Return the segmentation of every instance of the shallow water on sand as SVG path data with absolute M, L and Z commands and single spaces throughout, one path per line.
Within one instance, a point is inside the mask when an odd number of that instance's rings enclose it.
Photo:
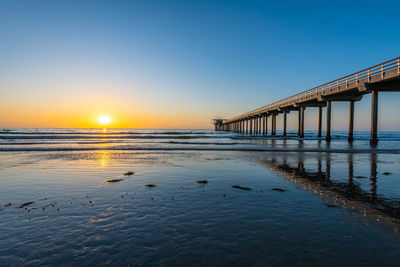
M 0 265 L 18 266 L 23 265 L 176 265 L 333 265 L 396 265 L 400 264 L 400 237 L 398 232 L 400 216 L 400 155 L 371 150 L 357 153 L 328 153 L 324 151 L 287 151 L 281 152 L 197 150 L 161 150 L 29 151 L 4 151 L 0 153 Z M 267 148 L 270 141 L 256 139 L 245 142 L 263 143 Z M 253 190 L 232 189 L 233 184 L 248 187 Z M 125 179 L 114 183 L 103 183 L 108 179 Z M 126 171 L 134 171 L 135 175 L 123 176 Z M 196 183 L 200 179 L 209 180 L 206 184 Z M 145 184 L 156 184 L 151 189 Z M 313 141 L 305 143 L 311 147 Z M 33 203 L 20 207 L 25 203 Z

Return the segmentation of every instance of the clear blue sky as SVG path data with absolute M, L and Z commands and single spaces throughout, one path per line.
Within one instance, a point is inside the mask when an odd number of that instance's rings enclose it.
M 162 127 L 181 128 L 207 128 L 214 115 L 228 118 L 400 55 L 399 1 L 159 1 L 2 1 L 0 3 L 0 101 L 1 107 L 0 126 L 24 126 L 24 118 L 35 125 L 35 112 L 42 117 L 52 110 L 60 109 L 60 118 L 77 115 L 67 110 L 67 106 L 78 110 L 84 106 L 99 110 L 103 107 L 106 112 L 125 113 L 140 122 L 133 126 L 144 127 L 157 127 L 155 116 L 166 122 Z M 380 117 L 380 128 L 386 130 L 400 130 L 400 123 L 398 119 L 400 94 L 392 93 L 380 95 Z M 369 129 L 369 96 L 365 96 L 356 106 L 356 129 Z M 333 109 L 341 112 L 333 113 L 334 129 L 346 129 L 347 103 L 334 103 Z M 37 120 L 37 126 L 45 126 L 42 121 L 49 121 L 49 126 L 71 126 L 72 121 L 64 124 L 61 118 L 56 124 L 49 114 L 47 120 Z M 305 124 L 309 128 L 314 127 L 314 112 L 309 108 Z M 361 119 L 357 114 L 368 114 Z M 155 124 L 145 124 L 146 120 Z

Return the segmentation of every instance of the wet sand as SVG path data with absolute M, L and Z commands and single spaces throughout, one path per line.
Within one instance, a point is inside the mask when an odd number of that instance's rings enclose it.
M 296 152 L 288 153 L 175 151 L 143 152 L 112 151 L 78 152 L 9 152 L 0 154 L 0 264 L 5 265 L 104 265 L 108 264 L 121 265 L 253 265 L 337 265 L 341 264 L 372 265 L 396 265 L 400 264 L 399 213 L 400 179 L 399 155 L 372 153 L 350 154 L 315 152 Z M 103 183 L 109 179 L 121 180 L 113 183 Z M 252 190 L 243 190 L 231 187 L 236 185 Z M 123 175 L 131 170 L 134 175 Z

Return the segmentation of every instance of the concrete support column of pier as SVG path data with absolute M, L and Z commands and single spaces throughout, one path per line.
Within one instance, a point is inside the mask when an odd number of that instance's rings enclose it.
M 263 117 L 263 134 L 265 137 L 266 133 L 266 129 L 267 125 L 266 124 L 266 120 L 267 116 L 265 114 Z
M 268 116 L 266 116 L 265 119 L 265 134 L 267 137 L 268 133 Z
M 304 136 L 304 115 L 305 107 L 300 107 L 300 118 L 301 116 L 300 121 L 300 138 L 303 138 Z
M 248 134 L 248 119 L 246 119 L 246 127 L 245 125 L 246 129 L 245 127 L 245 133 Z
M 377 145 L 378 141 L 377 133 L 378 129 L 378 92 L 379 91 L 373 90 L 371 96 L 371 135 L 370 144 L 373 145 Z
M 275 135 L 276 135 L 276 114 L 273 114 L 272 117 L 272 133 L 270 134 Z
M 249 134 L 252 134 L 253 124 L 253 118 L 250 118 L 249 121 L 250 125 L 249 130 Z
M 348 141 L 351 142 L 353 141 L 353 134 L 354 118 L 354 101 L 350 101 L 349 112 L 349 124 L 348 137 Z
M 301 132 L 301 109 L 299 109 L 298 112 L 298 136 L 300 136 Z
M 259 118 L 257 116 L 255 119 L 255 135 L 258 135 L 258 122 Z
M 258 117 L 255 117 L 255 129 L 254 134 L 257 135 L 258 133 Z
M 261 131 L 261 135 L 264 135 L 265 127 L 265 115 L 262 115 L 261 118 L 261 124 L 262 126 Z
M 259 135 L 261 135 L 262 131 L 262 116 L 260 116 L 259 119 Z
M 331 101 L 327 101 L 326 114 L 326 141 L 330 141 L 331 139 Z
M 287 113 L 285 110 L 283 113 L 283 136 L 286 136 L 287 134 L 287 126 L 286 128 L 287 124 Z
M 321 137 L 322 135 L 322 107 L 319 107 L 318 114 L 318 137 Z

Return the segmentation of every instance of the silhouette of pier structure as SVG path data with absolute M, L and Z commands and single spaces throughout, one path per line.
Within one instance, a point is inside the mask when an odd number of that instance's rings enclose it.
M 220 131 L 230 131 L 244 134 L 268 136 L 268 120 L 271 119 L 271 126 L 270 135 L 276 136 L 277 124 L 276 126 L 277 116 L 281 114 L 283 117 L 283 123 L 282 128 L 283 136 L 287 136 L 287 114 L 294 111 L 298 112 L 298 136 L 304 139 L 304 121 L 306 108 L 318 108 L 318 137 L 322 137 L 322 109 L 326 107 L 326 133 L 325 140 L 331 141 L 331 130 L 332 102 L 337 101 L 344 101 L 349 102 L 349 114 L 348 141 L 353 141 L 354 116 L 355 102 L 360 101 L 364 95 L 371 94 L 371 131 L 370 144 L 375 146 L 378 142 L 378 92 L 400 91 L 400 56 L 393 59 L 316 87 L 256 109 L 227 120 L 214 120 L 215 130 Z

